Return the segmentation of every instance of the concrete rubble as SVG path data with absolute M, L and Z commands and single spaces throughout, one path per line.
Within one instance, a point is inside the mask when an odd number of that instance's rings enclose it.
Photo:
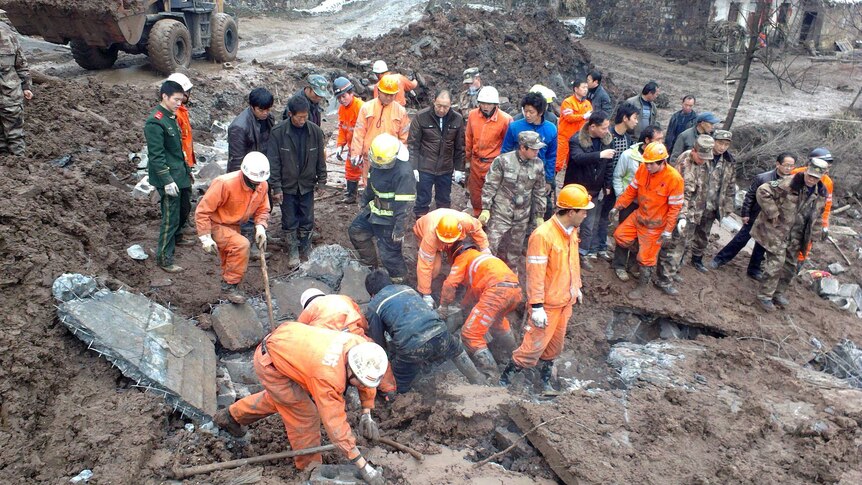
M 212 325 L 222 347 L 234 351 L 254 348 L 265 335 L 264 327 L 255 310 L 248 302 L 239 305 L 230 303 L 221 304 L 215 307 L 212 312 Z
M 104 289 L 93 292 L 96 281 L 82 275 L 66 274 L 54 281 L 54 295 L 62 302 L 58 308 L 58 318 L 74 335 L 87 344 L 89 348 L 107 359 L 140 387 L 161 396 L 185 416 L 206 421 L 216 411 L 216 362 L 215 349 L 205 333 L 192 323 L 142 295 L 119 290 L 114 292 Z
M 129 257 L 135 260 L 144 260 L 148 259 L 148 255 L 144 249 L 140 244 L 136 244 L 127 248 L 126 252 Z
M 638 381 L 642 381 L 662 385 L 669 385 L 673 379 L 672 370 L 675 362 L 686 357 L 682 347 L 675 344 L 660 342 L 650 342 L 644 345 L 627 342 L 621 342 L 612 346 L 607 360 L 609 365 L 617 371 L 622 381 L 627 388 L 631 388 Z
M 277 301 L 280 313 L 276 315 L 276 322 L 291 319 L 295 319 L 301 312 L 300 297 L 302 292 L 307 289 L 313 287 L 321 290 L 328 294 L 332 293 L 332 288 L 320 281 L 315 279 L 303 277 L 300 277 L 287 280 L 281 280 L 273 282 L 271 288 L 272 298 Z
M 816 280 L 815 289 L 818 295 L 833 302 L 840 309 L 856 314 L 862 318 L 862 287 L 854 283 L 846 283 L 842 284 L 836 277 L 828 276 Z M 835 265 L 830 265 L 830 268 Z
M 853 341 L 847 340 L 843 340 L 830 351 L 819 353 L 811 362 L 812 366 L 816 369 L 827 373 L 844 380 L 853 387 L 862 388 L 862 349 L 859 349 Z

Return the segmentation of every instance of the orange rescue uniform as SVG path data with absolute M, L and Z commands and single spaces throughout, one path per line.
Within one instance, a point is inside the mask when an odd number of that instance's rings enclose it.
M 248 265 L 250 244 L 248 239 L 240 233 L 240 225 L 252 218 L 255 224 L 267 226 L 270 210 L 270 204 L 267 196 L 268 188 L 267 182 L 261 182 L 254 191 L 245 183 L 241 170 L 217 177 L 199 202 L 195 214 L 195 223 L 199 237 L 210 233 L 217 246 L 220 259 L 223 280 L 231 285 L 241 282 Z
M 834 184 L 832 179 L 827 175 L 823 175 L 820 179 L 824 186 L 827 192 L 827 196 L 822 219 L 822 228 L 829 228 L 829 220 L 833 203 L 833 194 Z M 805 261 L 808 257 L 808 255 L 813 244 L 813 241 L 809 241 L 808 245 L 805 251 L 800 251 L 798 255 L 798 261 Z M 790 174 L 796 174 L 800 172 L 805 171 L 808 167 L 799 167 L 792 170 Z
M 176 112 L 176 119 L 181 135 L 181 142 L 185 160 L 188 166 L 191 167 L 196 164 L 193 147 L 193 138 L 188 109 L 185 105 L 181 105 Z
M 575 228 L 567 231 L 559 221 L 558 216 L 554 215 L 534 230 L 529 239 L 527 254 L 527 287 L 528 313 L 531 305 L 542 304 L 548 317 L 548 322 L 545 328 L 538 328 L 528 323 L 525 327 L 524 339 L 518 349 L 514 351 L 512 357 L 515 364 L 522 368 L 534 367 L 541 360 L 554 360 L 561 354 L 568 322 L 572 313 L 572 309 L 582 285 L 578 250 L 579 238 Z
M 387 133 L 397 137 L 402 143 L 406 143 L 409 134 L 410 122 L 406 109 L 402 105 L 393 102 L 384 107 L 377 98 L 363 104 L 359 111 L 350 148 L 351 156 L 361 156 L 364 162 L 362 166 L 362 181 L 366 181 L 369 168 L 367 155 L 373 140 L 378 134 Z
M 483 253 L 475 249 L 468 249 L 457 256 L 452 265 L 450 273 L 443 285 L 440 301 L 442 307 L 454 301 L 456 291 L 459 285 L 466 283 L 467 287 L 465 302 L 469 303 L 478 300 L 461 329 L 462 341 L 471 355 L 487 347 L 485 336 L 489 329 L 495 338 L 511 332 L 510 324 L 506 316 L 510 312 L 515 310 L 522 301 L 522 296 L 518 278 L 504 262 L 491 254 Z
M 616 203 L 615 208 L 621 210 L 636 201 L 638 208 L 627 217 L 614 232 L 615 241 L 620 247 L 629 248 L 636 240 L 639 246 L 637 260 L 643 266 L 656 266 L 658 253 L 661 247 L 661 232 L 673 232 L 684 200 L 684 186 L 682 177 L 676 169 L 666 163 L 664 168 L 655 174 L 650 174 L 645 163 L 641 163 L 636 172 L 634 177 Z
M 447 208 L 441 208 L 430 212 L 416 221 L 413 230 L 418 241 L 417 276 L 417 291 L 423 295 L 429 295 L 431 291 L 431 283 L 433 279 L 440 271 L 442 262 L 439 253 L 447 249 L 452 245 L 444 243 L 437 237 L 436 228 L 441 218 L 446 215 L 453 215 L 461 224 L 462 231 L 459 240 L 463 240 L 467 236 L 471 237 L 480 250 L 488 252 L 489 245 L 487 237 L 482 228 L 482 224 L 475 218 L 462 212 Z
M 412 81 L 402 74 L 385 73 L 388 75 L 393 75 L 398 78 L 399 86 L 399 90 L 395 96 L 395 101 L 403 107 L 406 107 L 406 93 L 417 88 L 419 84 L 417 80 Z M 376 84 L 374 86 L 374 99 L 378 98 L 378 88 Z
M 361 167 L 354 166 L 351 162 L 350 157 L 352 153 L 350 150 L 355 127 L 360 109 L 364 103 L 360 98 L 354 95 L 352 103 L 346 107 L 339 104 L 338 113 L 338 128 L 337 147 L 346 147 L 346 154 L 342 151 L 342 155 L 345 159 L 345 178 L 349 181 L 356 181 L 360 180 L 362 173 Z
M 466 130 L 465 153 L 469 171 L 467 189 L 470 194 L 471 203 L 474 217 L 479 215 L 482 209 L 482 190 L 484 186 L 486 176 L 494 159 L 500 154 L 504 137 L 513 117 L 497 108 L 491 116 L 487 117 L 478 109 L 472 110 L 468 117 Z
M 330 440 L 350 460 L 360 455 L 355 438 L 347 421 L 343 395 L 347 386 L 347 354 L 350 349 L 367 340 L 354 334 L 309 326 L 298 322 L 284 322 L 256 348 L 253 367 L 265 391 L 245 397 L 229 407 L 230 414 L 240 425 L 248 425 L 277 411 L 282 418 L 292 450 L 321 446 L 321 420 Z M 312 463 L 323 463 L 320 453 L 295 457 L 295 466 L 302 471 Z M 372 388 L 371 397 L 361 395 L 362 407 L 371 409 L 374 405 L 374 393 Z
M 571 137 L 581 129 L 587 120 L 584 115 L 592 110 L 591 102 L 587 99 L 579 100 L 573 95 L 565 99 L 561 105 L 558 126 L 557 154 L 556 163 L 556 172 L 562 172 L 566 167 L 568 162 L 569 152 L 569 141 Z M 608 112 L 607 116 L 612 115 Z

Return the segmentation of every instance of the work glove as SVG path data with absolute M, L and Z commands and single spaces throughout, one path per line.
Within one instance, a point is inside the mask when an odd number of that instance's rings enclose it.
M 661 237 L 662 243 L 666 243 L 671 241 L 672 239 L 672 232 L 667 231 L 663 231 L 665 232 L 662 232 Z
M 338 161 L 344 161 L 343 154 L 345 147 L 344 145 L 337 147 L 337 149 L 335 155 Z
M 486 209 L 483 209 L 480 213 L 477 219 L 484 225 L 489 221 L 490 217 L 490 211 Z
M 686 219 L 681 219 L 678 221 L 677 228 L 678 232 L 681 234 L 683 233 L 686 227 L 687 223 Z
M 543 217 L 541 216 L 537 216 L 535 219 L 536 228 L 537 227 L 541 225 L 545 222 Z
M 166 194 L 167 195 L 171 197 L 177 197 L 179 193 L 179 189 L 177 183 L 173 182 L 163 187 Z
M 420 179 L 418 170 L 413 170 L 415 181 L 418 183 Z
M 830 234 L 829 232 L 829 228 L 827 227 L 823 227 L 821 231 L 821 241 L 825 241 L 828 240 Z
M 363 161 L 361 156 L 355 156 L 351 158 L 351 164 L 355 167 L 360 167 L 363 165 Z
M 429 308 L 434 309 L 434 301 L 431 295 L 424 295 L 422 298 L 424 302 L 428 305 Z
M 534 326 L 538 328 L 546 328 L 548 321 L 548 317 L 544 308 L 540 306 L 536 308 L 532 308 L 531 313 L 531 321 Z
M 576 299 L 578 304 L 583 304 L 583 294 L 581 289 L 578 289 L 577 297 Z
M 583 115 L 585 120 L 589 120 L 592 114 L 592 111 L 589 111 Z
M 465 173 L 462 171 L 455 170 L 453 173 L 452 180 L 457 184 L 463 187 L 465 186 L 466 176 L 465 178 Z
M 377 423 L 372 418 L 370 412 L 368 413 L 363 413 L 360 418 L 359 423 L 359 430 L 361 435 L 372 442 L 376 442 L 380 437 L 379 429 Z
M 217 246 L 215 242 L 212 238 L 210 234 L 205 235 L 198 237 L 202 244 L 203 250 L 208 253 L 213 254 L 217 251 Z
M 366 463 L 364 467 L 360 469 L 360 476 L 367 484 L 372 485 L 385 485 L 385 480 L 382 473 L 375 469 L 370 463 Z
M 266 228 L 260 224 L 256 224 L 255 227 L 255 241 L 258 247 L 262 251 L 264 251 L 266 247 L 267 237 L 266 232 Z

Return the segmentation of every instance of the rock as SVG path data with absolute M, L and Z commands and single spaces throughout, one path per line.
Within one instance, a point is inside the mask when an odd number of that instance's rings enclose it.
M 129 247 L 126 251 L 129 257 L 135 260 L 144 260 L 148 259 L 148 255 L 142 246 L 138 244 L 136 244 Z
M 150 288 L 157 288 L 171 286 L 173 283 L 170 278 L 156 278 L 150 281 Z
M 88 469 L 84 469 L 77 475 L 69 480 L 69 482 L 74 484 L 83 483 L 88 483 L 93 476 L 93 472 Z
M 344 266 L 352 259 L 349 251 L 340 245 L 334 244 L 328 245 L 318 246 L 312 249 L 307 261 L 300 266 L 300 272 L 301 276 L 317 279 L 325 283 L 331 288 L 338 288 L 344 273 Z
M 261 384 L 254 370 L 253 351 L 243 353 L 236 353 L 227 355 L 221 358 L 220 363 L 228 374 L 232 382 L 244 385 L 254 385 Z
M 862 288 L 857 284 L 842 284 L 839 290 L 839 295 L 853 300 L 857 308 L 862 308 Z
M 212 312 L 212 319 L 213 329 L 218 337 L 220 345 L 229 350 L 245 350 L 256 346 L 265 335 L 263 327 L 251 305 L 245 303 L 241 305 L 231 304 L 220 304 Z
M 189 115 L 189 119 L 192 129 L 196 131 L 206 131 L 212 125 L 212 117 L 209 110 L 205 109 L 197 109 L 193 108 L 188 111 Z
M 145 176 L 136 184 L 132 191 L 132 197 L 141 199 L 149 197 L 151 193 L 156 189 L 148 183 L 148 176 Z
M 291 319 L 295 319 L 301 312 L 300 297 L 303 291 L 309 288 L 317 288 L 328 294 L 333 292 L 332 288 L 318 280 L 310 278 L 301 277 L 283 281 L 275 281 L 272 285 L 271 292 L 272 296 L 277 302 L 281 314 L 277 316 L 276 320 L 279 321 L 286 318 Z
M 87 298 L 94 294 L 97 290 L 97 283 L 95 278 L 78 274 L 72 274 L 66 273 L 55 279 L 52 286 L 52 293 L 55 299 L 64 302 L 76 299 Z
M 217 389 L 217 404 L 219 408 L 227 407 L 237 401 L 237 394 L 232 381 L 229 375 L 225 373 L 225 375 L 216 379 Z
M 216 120 L 212 122 L 210 130 L 212 134 L 214 139 L 219 140 L 223 140 L 227 138 L 228 132 L 228 125 L 222 122 Z
M 210 162 L 202 166 L 198 172 L 195 180 L 207 181 L 211 181 L 217 177 L 226 173 L 225 169 L 221 167 L 218 163 L 214 162 Z
M 665 319 L 659 321 L 660 327 L 660 335 L 662 339 L 670 340 L 683 338 L 682 333 L 678 325 Z
M 735 208 L 737 212 L 741 212 L 741 209 L 743 205 L 745 197 L 748 191 L 740 189 L 741 190 L 737 190 L 734 198 L 734 202 Z
M 817 293 L 821 296 L 827 297 L 833 295 L 838 295 L 839 290 L 841 285 L 837 278 L 829 277 L 824 277 L 817 280 Z
M 350 297 L 360 305 L 370 301 L 370 296 L 366 290 L 365 285 L 365 279 L 371 272 L 369 268 L 360 264 L 358 261 L 350 261 L 344 268 L 343 276 L 340 284 L 339 293 Z
M 621 342 L 612 346 L 607 361 L 618 373 L 625 386 L 630 389 L 639 380 L 669 387 L 674 386 L 671 382 L 671 373 L 674 362 L 685 357 L 684 354 L 674 355 L 669 352 L 676 350 L 673 344 L 664 342 L 650 342 L 645 345 L 636 344 L 628 342 Z
M 355 466 L 342 464 L 338 465 L 327 464 L 320 465 L 311 472 L 307 483 L 310 485 L 361 485 L 366 482 L 358 475 L 358 471 Z
M 216 163 L 226 170 L 228 158 L 228 153 L 226 148 L 217 148 L 213 146 L 205 145 L 198 143 L 194 143 L 195 156 L 198 164 L 203 164 Z
M 482 38 L 482 34 L 481 33 L 480 28 L 473 24 L 467 23 L 464 28 L 465 29 L 465 33 L 468 39 L 473 40 L 478 40 Z
M 853 341 L 847 340 L 843 340 L 830 351 L 826 353 L 818 353 L 810 363 L 817 369 L 835 376 L 841 379 L 847 379 L 852 386 L 862 388 L 862 352 Z
M 501 426 L 495 428 L 492 441 L 495 447 L 500 450 L 506 449 L 514 444 L 516 446 L 509 452 L 514 459 L 530 457 L 536 455 L 536 453 L 526 440 L 521 439 L 519 434 L 511 431 Z
M 828 265 L 828 270 L 831 274 L 836 275 L 843 273 L 847 270 L 846 269 L 843 265 L 837 262 Z

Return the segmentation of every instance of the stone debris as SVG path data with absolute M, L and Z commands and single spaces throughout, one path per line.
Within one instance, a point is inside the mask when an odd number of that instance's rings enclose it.
M 852 387 L 862 388 L 862 349 L 859 349 L 853 341 L 847 340 L 843 340 L 830 351 L 820 353 L 809 363 L 816 369 L 830 374 L 841 379 L 845 379 Z
M 250 351 L 242 353 L 235 353 L 226 355 L 221 358 L 220 363 L 230 377 L 232 382 L 244 385 L 256 385 L 260 384 L 259 380 L 255 372 L 253 359 L 254 351 Z
M 684 353 L 672 344 L 660 342 L 651 342 L 643 345 L 626 342 L 622 342 L 613 345 L 607 359 L 608 363 L 616 370 L 627 388 L 632 387 L 638 380 L 666 385 L 670 384 L 672 368 L 676 360 L 685 358 Z M 675 349 L 677 355 L 671 354 Z
M 313 287 L 321 290 L 328 294 L 333 292 L 333 288 L 318 280 L 305 277 L 299 277 L 287 280 L 281 280 L 273 282 L 271 289 L 272 296 L 277 302 L 280 313 L 276 317 L 276 322 L 288 319 L 296 319 L 302 310 L 300 303 L 300 297 L 303 291 Z
M 136 244 L 129 247 L 126 251 L 129 257 L 135 260 L 144 260 L 148 259 L 148 255 L 142 246 L 138 244 Z
M 245 303 L 239 305 L 230 303 L 217 305 L 212 312 L 212 325 L 222 347 L 233 351 L 249 349 L 255 347 L 265 335 L 263 326 L 251 304 Z
M 140 199 L 150 197 L 150 194 L 156 189 L 148 183 L 148 176 L 144 176 L 143 178 L 139 180 L 135 186 L 132 191 L 132 197 Z
M 841 286 L 840 282 L 837 278 L 831 277 L 824 277 L 817 280 L 816 286 L 818 295 L 825 297 L 836 295 L 838 295 Z
M 366 482 L 358 475 L 358 470 L 355 466 L 347 464 L 332 465 L 328 464 L 324 464 L 319 466 L 313 470 L 307 483 L 310 485 L 360 485 Z
M 349 261 L 353 258 L 347 249 L 337 244 L 318 246 L 312 249 L 307 261 L 300 266 L 300 276 L 316 279 L 322 281 L 331 288 L 338 288 L 344 274 L 344 270 Z
M 64 302 L 77 299 L 87 298 L 97 291 L 97 283 L 95 278 L 78 274 L 72 274 L 66 273 L 57 278 L 52 285 L 52 293 L 55 299 Z
M 340 283 L 339 294 L 345 295 L 350 297 L 360 305 L 370 302 L 370 297 L 365 288 L 365 279 L 371 272 L 369 268 L 360 264 L 358 261 L 352 260 L 344 267 L 343 276 Z
M 829 264 L 827 268 L 830 273 L 834 275 L 838 275 L 843 273 L 847 270 L 846 269 L 843 265 L 837 262 L 835 263 Z
M 226 371 L 222 370 L 222 375 L 216 378 L 217 392 L 217 404 L 218 408 L 221 408 L 229 406 L 237 401 L 237 393 L 229 374 Z

